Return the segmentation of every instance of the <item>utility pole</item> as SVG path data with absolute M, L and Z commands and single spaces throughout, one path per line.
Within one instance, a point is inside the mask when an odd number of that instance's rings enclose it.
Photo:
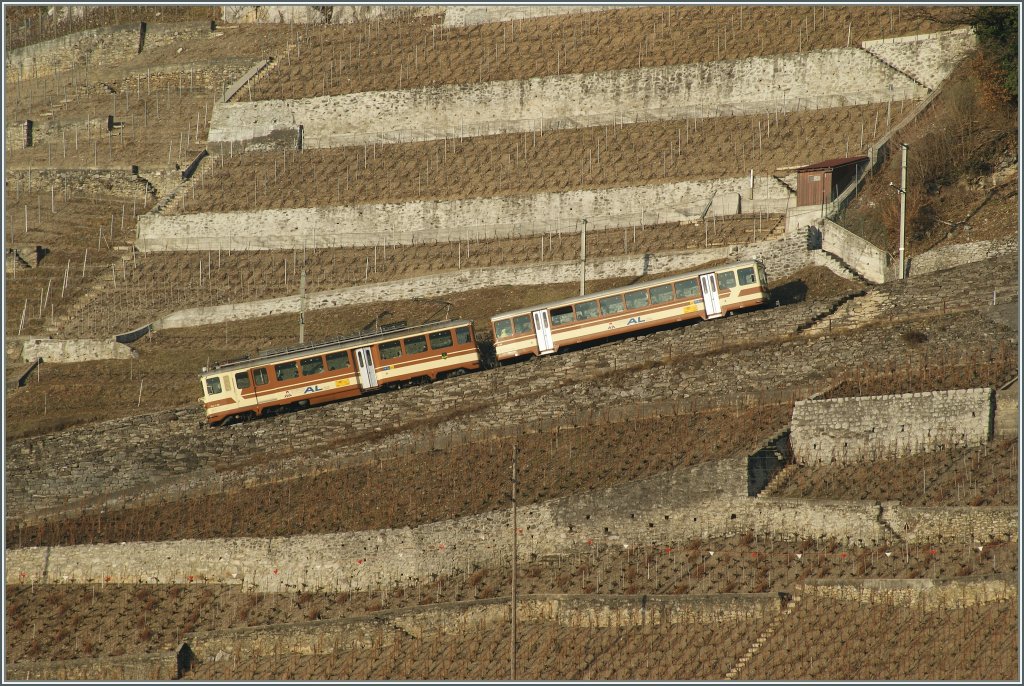
M 585 295 L 585 283 L 586 261 L 586 231 L 587 219 L 584 218 L 580 220 L 581 222 L 581 263 L 580 286 L 580 296 Z
M 300 285 L 300 301 L 299 324 L 299 343 L 300 345 L 304 344 L 304 314 L 306 306 L 305 288 L 306 284 L 306 272 L 304 267 L 301 272 Z
M 905 279 L 905 230 L 907 179 L 907 164 L 908 146 L 905 142 L 901 144 L 902 152 L 901 184 L 898 188 L 890 182 L 890 186 L 893 186 L 900 195 L 900 216 L 899 239 L 898 279 Z
M 513 535 L 512 558 L 511 610 L 511 681 L 517 681 L 517 600 L 516 596 L 517 578 L 518 540 L 516 497 L 517 489 L 517 463 L 518 445 L 514 443 L 512 457 L 512 531 Z

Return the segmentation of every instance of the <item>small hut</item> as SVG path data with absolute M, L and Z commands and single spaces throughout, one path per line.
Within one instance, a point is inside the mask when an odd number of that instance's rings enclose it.
M 802 206 L 826 204 L 836 199 L 863 171 L 869 161 L 868 156 L 857 156 L 831 159 L 804 166 L 797 169 L 797 205 Z

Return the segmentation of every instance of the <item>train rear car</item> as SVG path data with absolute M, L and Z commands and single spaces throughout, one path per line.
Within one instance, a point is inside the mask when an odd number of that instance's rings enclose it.
M 330 342 L 269 352 L 252 359 L 243 359 L 219 364 L 199 375 L 205 396 L 199 399 L 211 424 L 274 414 L 285 410 L 330 402 L 382 390 L 459 375 L 480 368 L 480 363 L 471 320 L 455 320 L 401 328 L 340 339 Z

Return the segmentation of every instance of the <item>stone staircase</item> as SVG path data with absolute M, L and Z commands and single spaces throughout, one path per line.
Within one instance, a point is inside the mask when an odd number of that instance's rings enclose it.
M 864 297 L 868 292 L 862 290 L 854 292 L 836 300 L 830 308 L 796 327 L 796 333 L 814 334 L 830 330 L 830 323 L 831 319 L 835 313 L 848 306 L 848 302 Z
M 922 88 L 927 92 L 931 92 L 933 89 L 928 86 L 913 75 L 902 69 L 880 55 L 866 48 L 860 47 L 859 49 L 881 62 L 894 71 L 914 82 L 914 83 Z
M 855 282 L 863 286 L 870 286 L 874 285 L 861 276 L 856 270 L 838 256 L 824 250 L 820 250 L 815 253 L 814 259 L 816 263 L 829 269 L 842 278 Z
M 784 594 L 786 604 L 780 613 L 774 618 L 722 680 L 733 681 L 746 665 L 759 653 L 761 649 L 774 634 L 785 619 L 793 612 L 801 598 L 797 595 Z

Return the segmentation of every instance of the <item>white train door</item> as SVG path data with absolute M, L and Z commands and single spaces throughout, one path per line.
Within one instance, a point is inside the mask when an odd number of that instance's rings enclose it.
M 540 354 L 546 354 L 554 351 L 550 325 L 549 314 L 547 310 L 539 310 L 532 313 L 538 348 Z
M 378 383 L 370 347 L 356 349 L 356 363 L 360 384 L 363 389 L 372 389 L 377 387 Z
M 714 272 L 700 275 L 700 281 L 705 311 L 707 318 L 713 318 L 721 316 L 722 312 L 718 292 L 718 287 L 716 275 Z

